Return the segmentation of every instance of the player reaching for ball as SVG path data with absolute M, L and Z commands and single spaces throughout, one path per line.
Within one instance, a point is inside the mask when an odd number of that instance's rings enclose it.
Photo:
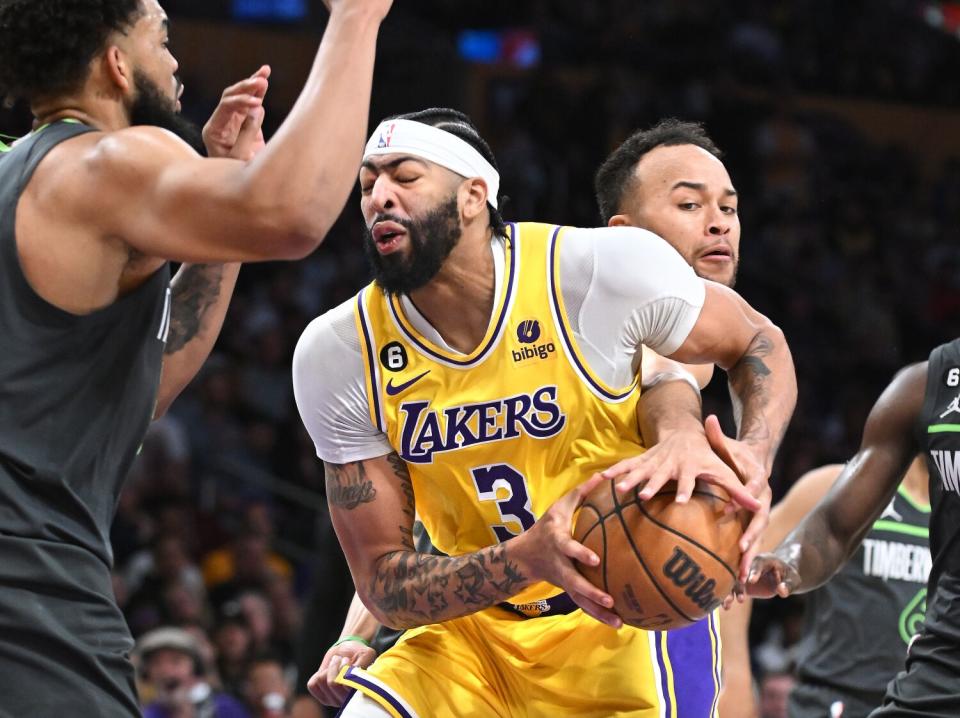
M 411 629 L 367 671 L 347 669 L 340 680 L 361 692 L 345 706 L 344 716 L 425 715 L 607 716 L 617 711 L 659 716 L 670 696 L 658 695 L 656 649 L 648 632 L 624 627 L 610 609 L 612 598 L 585 581 L 573 562 L 596 563 L 597 557 L 570 538 L 571 517 L 585 493 L 604 479 L 592 474 L 643 450 L 636 420 L 639 350 L 643 344 L 684 361 L 717 363 L 732 373 L 745 420 L 765 426 L 772 446 L 781 438 L 794 404 L 796 388 L 792 362 L 781 332 L 728 288 L 700 280 L 678 254 L 649 232 L 632 228 L 577 229 L 535 224 L 503 225 L 497 210 L 499 177 L 492 154 L 465 115 L 436 109 L 384 121 L 368 141 L 360 176 L 366 243 L 377 279 L 354 298 L 312 323 L 301 338 L 294 360 L 294 385 L 299 410 L 325 464 L 331 515 L 361 598 L 381 623 Z M 418 554 L 410 536 L 416 513 L 445 557 Z M 738 501 L 755 510 L 760 504 L 734 478 L 725 486 Z
M 268 73 L 266 68 L 226 92 L 206 138 L 211 157 L 205 159 L 169 129 L 180 132 L 178 64 L 168 48 L 169 20 L 157 0 L 3 0 L 0 4 L 0 97 L 14 96 L 29 101 L 38 129 L 0 154 L 0 584 L 0 716 L 95 716 L 102 718 L 141 716 L 129 654 L 134 642 L 112 592 L 110 530 L 121 486 L 153 415 L 161 414 L 198 370 L 218 334 L 239 268 L 219 263 L 300 257 L 318 245 L 346 200 L 365 131 L 377 33 L 390 0 L 335 0 L 318 56 L 302 96 L 267 147 L 259 133 Z M 185 263 L 171 283 L 168 259 Z
M 927 464 L 930 497 L 929 542 L 932 564 L 927 585 L 925 617 L 907 651 L 905 669 L 888 684 L 882 706 L 869 714 L 874 718 L 905 718 L 909 717 L 954 718 L 960 714 L 960 693 L 955 686 L 960 668 L 960 614 L 957 610 L 957 598 L 960 593 L 960 553 L 956 550 L 960 527 L 960 427 L 955 418 L 960 390 L 960 338 L 933 349 L 927 361 L 903 368 L 875 402 L 865 425 L 860 448 L 844 468 L 824 498 L 771 553 L 760 554 L 754 561 L 747 586 L 750 595 L 762 597 L 807 592 L 823 584 L 843 565 L 889 506 L 905 472 L 915 455 L 921 453 Z

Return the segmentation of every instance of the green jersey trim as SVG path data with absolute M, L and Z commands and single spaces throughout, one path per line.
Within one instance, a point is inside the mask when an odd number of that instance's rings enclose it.
M 904 489 L 902 485 L 898 487 L 898 494 L 909 504 L 915 509 L 923 513 L 928 514 L 931 512 L 931 506 L 928 504 L 924 504 L 917 501 Z
M 927 433 L 933 434 L 938 433 L 960 433 L 960 424 L 934 424 L 928 426 Z
M 925 527 L 906 524 L 885 520 L 878 520 L 873 525 L 874 530 L 888 531 L 923 538 L 929 538 L 929 529 Z
M 3 140 L 16 141 L 18 138 L 7 135 L 0 134 L 0 153 L 8 152 L 13 149 L 11 145 L 6 144 Z M 73 118 L 63 118 L 65 119 L 55 121 L 70 124 L 75 124 L 79 125 L 83 124 L 81 121 Z M 34 130 L 31 134 L 38 134 L 50 126 L 55 123 L 48 123 Z

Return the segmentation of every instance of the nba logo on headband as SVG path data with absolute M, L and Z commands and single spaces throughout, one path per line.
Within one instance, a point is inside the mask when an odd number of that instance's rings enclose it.
M 395 123 L 390 123 L 389 125 L 381 126 L 381 130 L 379 140 L 377 147 L 380 148 L 386 148 L 390 147 L 394 130 L 396 125 Z

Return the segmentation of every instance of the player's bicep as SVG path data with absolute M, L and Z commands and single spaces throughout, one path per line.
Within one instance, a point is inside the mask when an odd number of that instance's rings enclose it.
M 873 407 L 865 425 L 863 438 L 858 452 L 845 467 L 824 501 L 831 530 L 836 535 L 858 538 L 869 528 L 893 496 L 918 448 L 914 428 L 921 411 L 925 389 L 927 365 L 923 363 L 904 369 L 885 390 Z
M 398 551 L 415 551 L 412 534 L 415 515 L 415 505 L 412 481 L 406 464 L 395 452 L 386 455 L 342 464 L 324 462 L 326 492 L 329 509 L 333 524 L 351 570 L 358 591 L 363 597 L 370 585 L 377 561 L 385 555 Z
M 755 310 L 734 291 L 717 283 L 705 281 L 705 297 L 699 316 L 683 342 L 668 358 L 689 364 L 714 363 L 728 370 L 749 351 L 752 345 L 760 341 L 772 342 L 779 332 L 766 317 Z
M 99 141 L 87 157 L 85 168 L 93 193 L 90 220 L 101 225 L 105 235 L 121 238 L 140 254 L 185 262 L 251 261 L 292 255 L 275 208 L 282 204 L 274 198 L 260 196 L 250 191 L 249 164 L 230 159 L 204 159 L 173 136 L 153 128 L 138 127 L 115 133 Z

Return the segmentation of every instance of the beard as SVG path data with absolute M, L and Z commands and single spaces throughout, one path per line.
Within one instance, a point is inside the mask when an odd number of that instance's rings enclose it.
M 131 125 L 143 125 L 159 127 L 170 131 L 188 144 L 200 154 L 206 154 L 199 128 L 180 114 L 176 108 L 176 100 L 165 96 L 157 84 L 140 71 L 135 71 L 134 82 L 137 92 L 130 111 Z
M 405 227 L 410 243 L 410 249 L 406 257 L 400 251 L 384 256 L 378 252 L 370 228 L 364 228 L 364 250 L 373 268 L 376 281 L 386 293 L 395 296 L 409 293 L 424 286 L 436 276 L 445 261 L 460 240 L 462 233 L 457 198 L 454 194 L 450 199 L 440 204 L 420 219 L 404 220 L 389 214 L 378 215 L 373 222 L 392 221 Z

